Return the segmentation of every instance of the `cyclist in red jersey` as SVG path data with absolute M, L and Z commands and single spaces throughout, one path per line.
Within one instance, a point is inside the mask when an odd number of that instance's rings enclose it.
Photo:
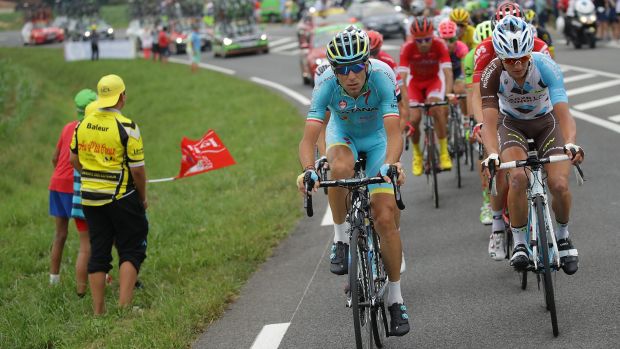
M 431 21 L 425 17 L 418 17 L 412 22 L 410 30 L 414 40 L 406 42 L 401 48 L 400 61 L 400 72 L 409 96 L 410 104 L 439 102 L 444 100 L 447 93 L 451 94 L 453 87 L 453 76 L 451 60 L 447 47 L 441 39 L 433 36 L 433 26 Z M 435 119 L 435 129 L 440 147 L 440 167 L 444 170 L 451 170 L 452 163 L 447 146 L 447 121 L 448 111 L 447 107 L 432 107 L 429 112 Z M 413 162 L 412 171 L 414 175 L 418 176 L 422 174 L 423 166 L 422 153 L 419 145 L 420 133 L 418 129 L 421 118 L 421 113 L 419 109 L 411 109 L 411 121 L 415 129 L 413 136 Z
M 504 260 L 505 256 L 505 239 L 497 238 L 504 234 L 496 234 L 505 229 L 502 213 L 505 203 L 508 186 L 503 173 L 499 172 L 495 180 L 498 196 L 490 196 L 491 209 L 493 218 L 491 228 L 492 232 L 490 238 L 488 250 L 489 254 L 494 260 L 499 261 Z M 473 94 L 471 103 L 476 122 L 481 123 L 483 119 L 480 86 L 480 82 L 482 78 L 482 73 L 486 67 L 496 56 L 492 41 L 492 37 L 490 35 L 478 45 L 474 54 L 474 65 L 473 82 L 471 86 Z M 493 26 L 507 15 L 511 15 L 522 18 L 525 17 L 518 4 L 508 1 L 499 5 L 496 11 Z M 534 46 L 533 51 L 545 53 L 550 55 L 546 42 L 534 37 Z
M 380 60 L 385 63 L 393 69 L 395 73 L 397 81 L 396 91 L 398 104 L 399 113 L 401 118 L 401 130 L 411 129 L 412 126 L 408 123 L 409 117 L 408 94 L 406 88 L 400 88 L 404 86 L 403 81 L 397 70 L 397 63 L 391 55 L 381 50 L 383 42 L 383 36 L 379 32 L 372 30 L 367 31 L 370 43 L 370 57 Z

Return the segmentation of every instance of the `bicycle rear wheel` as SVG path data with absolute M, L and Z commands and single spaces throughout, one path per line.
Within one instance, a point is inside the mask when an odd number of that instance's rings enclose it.
M 378 348 L 382 348 L 385 340 L 387 336 L 388 326 L 386 311 L 382 292 L 387 282 L 387 277 L 381 254 L 378 234 L 372 228 L 372 233 L 375 249 L 375 257 L 371 262 L 371 272 L 374 268 L 375 271 L 370 273 L 373 292 L 373 296 L 376 297 L 376 302 L 371 308 L 371 318 L 374 340 L 375 343 Z
M 368 348 L 373 348 L 373 336 L 370 318 L 370 310 L 368 292 L 368 267 L 366 255 L 364 249 L 365 243 L 363 234 L 360 227 L 355 227 L 352 232 L 350 250 L 351 264 L 349 268 L 349 284 L 351 292 L 351 296 L 356 347 L 359 349 Z
M 542 197 L 536 197 L 534 203 L 536 209 L 538 228 L 539 247 L 541 251 L 543 268 L 543 284 L 545 296 L 546 309 L 550 312 L 553 334 L 556 338 L 559 334 L 557 318 L 552 277 L 552 273 L 549 255 L 549 247 L 547 241 L 547 223 L 545 219 L 545 209 Z
M 462 154 L 462 138 L 461 129 L 458 124 L 461 121 L 458 119 L 452 119 L 452 123 L 453 123 L 452 127 L 453 135 L 452 133 L 454 152 L 454 157 L 456 165 L 457 187 L 461 189 L 461 172 L 460 161 Z
M 438 159 L 438 156 L 434 139 L 434 133 L 432 129 L 427 131 L 425 136 L 427 141 L 428 147 L 427 152 L 428 162 L 427 164 L 430 168 L 430 184 L 432 195 L 434 207 L 439 208 L 438 186 L 437 179 L 437 171 L 438 167 L 437 163 Z

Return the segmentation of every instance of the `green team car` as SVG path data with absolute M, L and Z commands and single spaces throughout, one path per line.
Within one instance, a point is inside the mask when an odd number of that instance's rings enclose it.
M 257 24 L 254 17 L 254 13 L 253 2 L 248 0 L 232 0 L 228 1 L 218 1 L 214 3 L 215 12 L 214 25 L 214 35 L 212 44 L 214 57 L 227 57 L 232 55 L 250 52 L 263 53 L 269 53 L 268 39 L 266 34 Z

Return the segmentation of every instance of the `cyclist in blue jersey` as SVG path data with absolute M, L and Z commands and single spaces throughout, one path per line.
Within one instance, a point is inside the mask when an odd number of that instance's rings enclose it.
M 305 194 L 303 179 L 306 174 L 313 178 L 318 188 L 318 178 L 314 166 L 314 148 L 324 121 L 326 108 L 331 114 L 326 133 L 327 155 L 332 179 L 352 178 L 354 171 L 354 164 L 359 151 L 367 154 L 366 173 L 370 176 L 381 174 L 389 182 L 386 172 L 390 165 L 396 166 L 398 173 L 398 184 L 404 184 L 405 177 L 399 159 L 403 147 L 395 88 L 396 79 L 393 70 L 383 62 L 369 58 L 369 39 L 365 32 L 351 26 L 334 37 L 327 46 L 327 57 L 331 65 L 331 69 L 326 69 L 317 77 L 302 139 L 299 146 L 300 161 L 304 169 L 297 181 L 299 190 Z M 402 249 L 398 221 L 399 215 L 393 195 L 392 184 L 369 185 L 374 223 L 381 240 L 381 251 L 384 259 L 389 281 L 386 301 L 391 317 L 390 331 L 391 335 L 402 336 L 409 332 L 408 314 L 401 294 L 400 281 L 400 270 Z M 330 188 L 328 195 L 335 227 L 335 234 L 330 269 L 333 273 L 341 275 L 348 273 L 348 225 L 345 221 L 346 211 L 346 189 Z
M 481 91 L 484 126 L 481 131 L 485 147 L 489 155 L 482 163 L 486 167 L 492 160 L 498 166 L 500 161 L 507 162 L 526 159 L 528 150 L 527 139 L 533 139 L 541 157 L 566 153 L 575 165 L 584 159 L 584 151 L 576 144 L 576 124 L 569 110 L 567 94 L 563 84 L 563 75 L 558 65 L 547 55 L 533 51 L 535 33 L 523 19 L 509 15 L 502 19 L 493 30 L 492 39 L 497 57 L 488 64 L 481 77 Z M 569 237 L 568 226 L 571 204 L 571 194 L 568 186 L 571 163 L 557 162 L 545 165 L 548 187 L 553 198 L 552 206 L 557 224 L 556 235 L 562 268 L 570 276 L 578 270 L 578 254 Z M 526 192 L 528 185 L 527 172 L 522 169 L 510 169 L 509 176 L 508 206 L 515 248 L 510 263 L 516 268 L 522 270 L 529 265 L 529 257 L 525 238 L 528 228 L 528 209 Z

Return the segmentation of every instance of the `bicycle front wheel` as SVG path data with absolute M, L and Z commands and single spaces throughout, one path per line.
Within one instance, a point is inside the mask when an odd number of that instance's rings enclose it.
M 350 255 L 351 261 L 349 269 L 349 283 L 351 294 L 351 305 L 353 313 L 353 318 L 356 346 L 358 349 L 369 348 L 373 348 L 373 336 L 370 318 L 370 301 L 368 295 L 368 267 L 366 255 L 364 249 L 365 244 L 364 235 L 359 227 L 353 229 L 351 238 L 350 251 Z
M 434 206 L 436 208 L 440 207 L 439 206 L 438 187 L 437 178 L 438 160 L 438 156 L 434 139 L 434 135 L 432 130 L 429 131 L 431 132 L 427 132 L 426 135 L 428 143 L 428 149 L 427 153 L 428 159 L 428 165 L 430 168 L 431 189 Z
M 541 251 L 543 268 L 543 282 L 545 297 L 546 308 L 550 312 L 553 334 L 556 338 L 559 334 L 557 318 L 552 277 L 552 273 L 550 260 L 549 247 L 547 240 L 547 226 L 549 222 L 546 221 L 545 208 L 542 197 L 536 197 L 534 203 L 536 210 L 538 225 L 538 229 L 539 247 Z
M 380 246 L 378 234 L 372 228 L 372 234 L 375 248 L 374 257 L 370 262 L 371 266 L 370 280 L 372 285 L 372 295 L 375 299 L 375 303 L 371 308 L 371 319 L 375 344 L 378 348 L 382 348 L 387 335 L 388 325 L 384 300 L 384 294 L 386 289 L 387 277 L 380 250 Z

